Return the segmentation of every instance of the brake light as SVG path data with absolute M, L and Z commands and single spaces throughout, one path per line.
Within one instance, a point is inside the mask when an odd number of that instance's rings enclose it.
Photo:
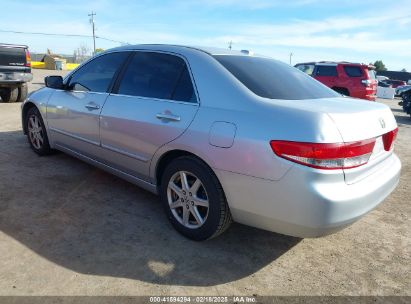
M 376 140 L 375 138 L 361 141 L 345 143 L 314 143 L 283 141 L 278 141 L 274 140 L 270 142 L 271 148 L 276 155 L 287 160 L 307 166 L 320 169 L 345 169 L 358 167 L 366 164 L 367 163 L 374 148 Z
M 25 66 L 27 67 L 31 67 L 31 58 L 30 53 L 28 49 L 25 49 L 26 58 L 26 62 Z
M 393 149 L 393 144 L 397 136 L 398 130 L 398 128 L 397 128 L 393 130 L 387 133 L 386 133 L 382 136 L 383 140 L 384 148 L 385 151 L 391 151 L 389 150 Z

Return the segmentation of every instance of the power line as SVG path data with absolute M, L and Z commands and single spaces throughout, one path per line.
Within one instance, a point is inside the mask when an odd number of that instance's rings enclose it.
M 34 32 L 13 31 L 10 30 L 0 30 L 0 32 L 8 33 L 23 34 L 39 35 L 52 36 L 57 36 L 76 37 L 88 37 L 86 38 L 94 37 L 89 35 L 71 34 L 66 34 L 52 33 Z
M 71 37 L 73 37 L 92 38 L 93 36 L 92 35 L 72 34 L 53 33 L 35 32 L 14 31 L 10 30 L 0 30 L 0 32 L 6 33 L 23 34 L 35 35 L 52 36 Z M 104 37 L 99 36 L 95 36 L 95 38 L 113 42 L 125 45 L 129 45 L 130 43 L 122 41 L 119 41 Z
M 96 38 L 104 40 L 113 42 L 118 43 L 124 45 L 130 45 L 130 43 L 122 41 L 115 40 L 103 37 L 97 36 L 96 37 Z

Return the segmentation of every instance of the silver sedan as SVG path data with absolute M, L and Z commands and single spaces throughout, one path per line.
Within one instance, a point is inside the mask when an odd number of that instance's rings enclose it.
M 33 150 L 40 155 L 48 155 L 57 149 L 99 167 L 159 195 L 172 225 L 186 237 L 196 240 L 205 240 L 221 234 L 233 221 L 276 232 L 301 237 L 315 237 L 334 232 L 350 224 L 377 206 L 393 191 L 399 180 L 401 164 L 393 149 L 397 128 L 393 114 L 386 105 L 343 97 L 295 68 L 275 60 L 245 52 L 166 45 L 138 45 L 112 49 L 100 54 L 86 62 L 66 77 L 50 76 L 45 79 L 46 87 L 31 94 L 22 106 L 23 129 Z

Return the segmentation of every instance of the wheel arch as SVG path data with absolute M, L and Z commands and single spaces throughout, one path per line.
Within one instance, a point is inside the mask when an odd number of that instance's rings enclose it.
M 152 176 L 153 176 L 154 182 L 156 183 L 157 187 L 159 187 L 161 183 L 161 178 L 164 171 L 167 165 L 172 161 L 180 157 L 185 156 L 189 156 L 193 157 L 197 159 L 203 163 L 208 167 L 210 168 L 210 169 L 218 179 L 218 178 L 216 174 L 212 168 L 203 158 L 192 152 L 186 150 L 180 149 L 171 149 L 161 154 L 155 164 Z
M 22 126 L 24 134 L 27 134 L 27 127 L 25 122 L 27 117 L 28 112 L 31 108 L 36 107 L 38 107 L 32 102 L 28 102 L 24 104 L 22 110 Z
M 337 92 L 338 92 L 347 96 L 350 96 L 350 91 L 347 89 L 349 88 L 343 87 L 334 86 L 330 89 L 332 89 Z M 343 94 L 346 93 L 348 94 Z

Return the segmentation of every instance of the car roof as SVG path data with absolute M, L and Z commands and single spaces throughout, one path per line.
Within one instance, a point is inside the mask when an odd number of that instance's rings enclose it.
M 13 44 L 0 43 L 1 48 L 2 47 L 13 48 L 28 48 L 28 46 L 27 45 L 23 45 Z
M 312 61 L 314 62 L 309 62 L 297 63 L 296 66 L 299 65 L 310 65 L 329 66 L 336 66 L 341 64 L 342 65 L 357 65 L 366 67 L 370 69 L 375 69 L 375 67 L 371 65 L 363 63 L 359 63 L 343 61 L 338 61 L 340 62 L 334 61 L 320 61 L 316 62 Z
M 211 47 L 195 46 L 182 45 L 164 44 L 138 44 L 136 45 L 129 45 L 123 46 L 108 50 L 108 51 L 117 50 L 149 50 L 164 51 L 177 52 L 183 54 L 189 52 L 197 52 L 195 51 L 206 53 L 212 56 L 215 55 L 227 55 L 246 56 L 255 55 L 254 53 L 248 50 L 240 50 L 242 51 Z M 264 57 L 260 56 L 256 55 L 259 57 Z

